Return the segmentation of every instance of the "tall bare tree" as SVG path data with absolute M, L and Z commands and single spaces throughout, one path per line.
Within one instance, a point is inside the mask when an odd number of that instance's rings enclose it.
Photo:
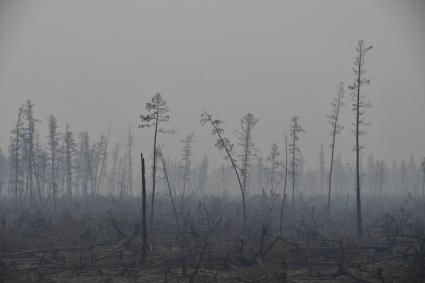
M 292 206 L 295 202 L 295 192 L 297 176 L 297 170 L 302 160 L 301 152 L 298 143 L 300 134 L 304 132 L 304 130 L 300 124 L 298 116 L 294 115 L 291 119 L 290 132 L 291 143 L 289 145 L 289 152 L 291 156 L 291 172 L 290 172 L 292 179 Z
M 288 139 L 286 135 L 284 137 L 285 152 L 284 177 L 284 186 L 282 200 L 281 205 L 280 218 L 279 235 L 283 234 L 282 233 L 283 223 L 283 214 L 285 205 L 287 189 L 287 185 L 288 169 Z
M 57 123 L 57 119 L 52 115 L 51 114 L 47 120 L 48 122 L 49 132 L 48 139 L 48 143 L 50 150 L 50 160 L 51 164 L 50 175 L 50 180 L 48 193 L 48 197 L 50 197 L 51 196 L 54 184 L 56 181 L 56 174 L 57 158 L 57 154 L 59 143 L 59 136 L 60 136 L 57 130 L 58 126 Z
M 344 96 L 344 82 L 338 83 L 336 96 L 331 104 L 331 113 L 327 116 L 328 122 L 331 126 L 331 135 L 332 139 L 331 146 L 331 153 L 329 174 L 328 187 L 327 215 L 329 219 L 330 213 L 331 197 L 332 183 L 334 160 L 334 156 L 336 140 L 336 136 L 341 133 L 344 127 L 340 123 L 340 117 L 341 109 L 344 104 L 342 100 Z
M 25 133 L 25 142 L 27 146 L 28 164 L 27 162 L 28 171 L 27 180 L 28 178 L 27 187 L 27 191 L 29 195 L 30 199 L 30 204 L 32 205 L 35 199 L 34 188 L 34 151 L 35 139 L 36 127 L 35 123 L 40 121 L 34 118 L 34 109 L 33 111 L 34 105 L 29 98 L 24 104 L 23 113 L 28 126 L 24 129 Z
M 82 162 L 80 169 L 83 175 L 81 179 L 82 185 L 82 194 L 84 197 L 88 197 L 89 193 L 88 187 L 90 181 L 91 185 L 93 180 L 92 175 L 92 162 L 90 147 L 90 141 L 88 132 L 84 131 L 86 132 L 81 132 L 79 135 L 80 142 L 79 143 L 79 149 Z
M 73 160 L 73 156 L 75 152 L 75 144 L 73 136 L 73 134 L 70 129 L 70 125 L 66 123 L 66 126 L 64 136 L 65 155 L 65 159 L 66 165 L 65 163 L 66 173 L 67 189 L 66 193 L 69 198 L 72 199 L 73 197 L 72 184 L 72 178 Z
M 265 222 L 267 222 L 269 216 L 273 210 L 277 197 L 276 191 L 281 180 L 281 175 L 282 177 L 281 170 L 282 164 L 279 158 L 280 154 L 276 143 L 273 143 L 271 147 L 270 152 L 267 158 L 267 165 L 266 169 L 270 191 L 269 190 L 270 196 L 270 205 L 267 205 L 267 211 L 264 218 Z M 263 197 L 265 201 L 264 203 L 266 204 L 268 200 L 267 194 L 264 192 Z
M 360 163 L 360 154 L 363 147 L 360 143 L 360 136 L 366 134 L 364 127 L 370 123 L 364 120 L 363 117 L 366 108 L 370 108 L 370 105 L 361 91 L 362 87 L 369 84 L 370 80 L 365 77 L 366 70 L 365 65 L 365 56 L 368 51 L 372 49 L 372 46 L 366 46 L 362 40 L 360 40 L 357 45 L 356 50 L 357 54 L 355 58 L 353 71 L 355 75 L 355 79 L 353 83 L 347 87 L 353 92 L 351 94 L 353 101 L 352 109 L 355 114 L 355 122 L 354 124 L 355 128 L 354 132 L 355 136 L 356 171 L 356 204 L 357 226 L 357 234 L 359 238 L 363 238 L 363 227 L 361 203 L 361 186 Z
M 239 141 L 239 145 L 241 146 L 242 151 L 239 156 L 241 164 L 240 169 L 242 179 L 242 183 L 243 193 L 246 197 L 247 188 L 250 176 L 250 171 L 252 167 L 251 160 L 254 154 L 255 146 L 253 139 L 253 128 L 257 125 L 258 119 L 251 113 L 247 113 L 242 117 L 241 122 L 241 129 L 236 131 L 236 135 Z
M 96 187 L 96 193 L 99 193 L 102 180 L 102 179 L 105 174 L 107 162 L 108 154 L 108 149 L 110 137 L 110 128 L 109 128 L 106 136 L 102 136 L 99 145 L 98 151 L 99 161 L 101 160 L 100 167 L 99 175 Z
M 20 153 L 22 149 L 22 131 L 23 123 L 22 119 L 23 111 L 23 107 L 21 106 L 18 111 L 18 115 L 16 123 L 14 129 L 10 132 L 11 134 L 9 150 L 10 157 L 11 163 L 11 170 L 13 166 L 13 170 L 14 171 L 10 170 L 11 173 L 9 179 L 10 184 L 13 180 L 14 185 L 15 203 L 15 209 L 19 208 L 18 207 L 18 197 L 20 192 L 21 192 L 24 180 L 23 179 L 23 168 Z
M 150 102 L 146 103 L 145 109 L 148 112 L 144 115 L 140 115 L 141 123 L 138 128 L 150 127 L 154 127 L 153 153 L 152 181 L 152 186 L 151 209 L 151 217 L 150 221 L 152 227 L 154 222 L 154 209 L 155 193 L 157 161 L 157 139 L 158 133 L 168 133 L 171 131 L 160 128 L 160 124 L 164 122 L 168 122 L 170 118 L 168 114 L 169 110 L 170 110 L 166 102 L 162 97 L 160 93 L 156 93 L 152 98 Z
M 423 198 L 425 198 L 425 158 L 423 158 L 421 163 L 422 179 L 422 190 Z

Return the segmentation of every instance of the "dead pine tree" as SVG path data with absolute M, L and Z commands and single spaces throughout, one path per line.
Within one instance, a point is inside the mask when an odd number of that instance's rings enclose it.
M 18 197 L 23 185 L 23 174 L 24 176 L 23 170 L 20 152 L 21 152 L 22 148 L 22 132 L 23 123 L 22 118 L 23 112 L 23 108 L 22 106 L 19 108 L 17 121 L 14 128 L 10 132 L 11 134 L 9 150 L 11 165 L 11 169 L 13 166 L 13 173 L 11 172 L 9 179 L 9 183 L 14 183 L 15 205 L 15 209 L 18 210 Z
M 35 198 L 34 191 L 34 151 L 35 135 L 36 127 L 35 123 L 40 121 L 36 119 L 35 120 L 33 111 L 34 105 L 29 99 L 24 103 L 23 113 L 25 118 L 27 122 L 27 126 L 24 130 L 25 136 L 24 140 L 27 146 L 27 156 L 28 154 L 27 162 L 28 160 L 27 166 L 28 170 L 27 177 L 26 194 L 29 193 L 30 203 L 31 207 L 34 203 Z
M 271 213 L 272 213 L 277 197 L 276 191 L 281 180 L 282 175 L 280 170 L 282 165 L 281 161 L 279 159 L 279 155 L 280 155 L 277 144 L 273 143 L 270 150 L 270 153 L 266 160 L 267 162 L 267 167 L 265 168 L 268 176 L 268 182 L 270 185 L 270 205 L 268 205 L 267 210 L 264 217 L 264 224 L 266 224 Z M 267 193 L 263 193 L 263 197 L 267 204 Z
M 51 164 L 50 175 L 50 180 L 48 192 L 48 199 L 51 196 L 54 184 L 56 182 L 56 178 L 57 154 L 59 143 L 59 134 L 57 131 L 58 126 L 57 125 L 57 120 L 53 115 L 49 115 L 51 116 L 47 119 L 48 123 L 49 131 L 48 140 L 48 144 L 50 151 L 50 160 Z
M 280 217 L 279 229 L 279 233 L 280 237 L 282 235 L 283 221 L 284 208 L 286 199 L 287 191 L 287 187 L 288 167 L 288 139 L 286 135 L 284 136 L 285 154 L 284 174 L 284 184 L 282 200 L 281 204 Z
M 341 133 L 344 127 L 339 123 L 340 119 L 341 108 L 344 104 L 342 100 L 344 96 L 344 85 L 342 81 L 337 87 L 337 92 L 336 96 L 331 104 L 331 109 L 332 107 L 331 113 L 327 116 L 328 122 L 331 126 L 331 133 L 332 141 L 330 146 L 331 150 L 331 154 L 329 171 L 328 188 L 327 214 L 327 218 L 329 219 L 330 213 L 331 200 L 332 180 L 333 174 L 334 156 L 336 140 L 336 136 Z
M 305 131 L 300 124 L 298 116 L 294 115 L 291 119 L 290 132 L 291 143 L 289 145 L 289 153 L 291 157 L 291 170 L 290 174 L 292 178 L 292 206 L 294 206 L 295 200 L 295 193 L 297 174 L 297 170 L 299 166 L 301 161 L 300 156 L 301 158 L 301 152 L 298 143 L 299 139 L 299 135 Z
M 99 142 L 98 147 L 98 161 L 100 161 L 101 159 L 99 173 L 97 179 L 97 185 L 95 182 L 95 191 L 97 195 L 100 191 L 100 188 L 103 176 L 105 175 L 104 171 L 107 164 L 108 153 L 108 149 L 110 137 L 110 128 L 109 128 L 106 136 L 102 136 Z
M 131 197 L 133 193 L 133 185 L 132 167 L 132 158 L 134 143 L 134 138 L 131 129 L 130 125 L 129 127 L 128 132 L 128 142 L 127 146 L 128 152 L 128 182 L 129 196 Z
M 181 210 L 183 209 L 184 205 L 186 190 L 187 185 L 190 180 L 191 164 L 192 149 L 194 141 L 194 137 L 193 139 L 194 134 L 192 133 L 188 135 L 183 139 L 181 141 L 183 144 L 182 152 L 183 174 L 183 187 L 181 199 Z
M 170 133 L 173 131 L 163 129 L 159 127 L 162 122 L 168 122 L 170 118 L 168 114 L 169 110 L 170 110 L 166 102 L 162 97 L 160 93 L 156 93 L 152 98 L 150 102 L 147 102 L 145 108 L 147 112 L 145 115 L 140 115 L 141 123 L 138 128 L 150 127 L 154 127 L 153 152 L 152 182 L 151 212 L 150 219 L 151 224 L 151 228 L 153 228 L 154 218 L 154 209 L 155 193 L 156 177 L 157 163 L 156 165 L 157 157 L 157 143 L 158 133 Z
M 360 144 L 360 136 L 366 134 L 364 127 L 371 123 L 365 121 L 362 117 L 365 113 L 365 109 L 370 108 L 370 106 L 365 97 L 361 92 L 362 87 L 369 84 L 371 81 L 364 76 L 366 72 L 365 63 L 365 56 L 368 51 L 372 49 L 372 46 L 365 46 L 363 40 L 360 40 L 356 48 L 357 56 L 356 54 L 353 70 L 355 77 L 354 82 L 347 87 L 352 91 L 351 95 L 353 100 L 352 109 L 355 115 L 355 120 L 354 124 L 355 128 L 354 132 L 355 138 L 355 145 L 354 149 L 356 157 L 356 207 L 357 229 L 357 234 L 359 238 L 363 238 L 362 208 L 361 210 L 361 192 L 360 159 L 360 154 L 363 147 Z
M 323 194 L 324 186 L 324 182 L 325 166 L 324 153 L 323 144 L 321 144 L 319 154 L 319 165 L 320 183 L 320 192 L 321 196 Z
M 147 255 L 147 245 L 148 241 L 147 230 L 147 224 L 146 226 L 147 218 L 146 197 L 146 192 L 145 171 L 145 161 L 142 153 L 140 154 L 141 160 L 141 168 L 142 188 L 142 245 L 141 262 L 142 264 L 145 260 Z
M 425 197 L 425 159 L 424 157 L 421 163 L 422 179 L 422 193 L 424 199 Z
M 245 232 L 246 224 L 246 209 L 245 196 L 242 183 L 239 172 L 239 169 L 233 156 L 234 155 L 233 150 L 233 145 L 228 138 L 224 137 L 224 130 L 222 127 L 223 122 L 219 119 L 214 119 L 212 115 L 206 112 L 201 114 L 201 119 L 200 123 L 204 126 L 208 124 L 212 127 L 211 133 L 214 137 L 216 134 L 218 138 L 215 144 L 216 147 L 220 152 L 225 151 L 225 158 L 228 159 L 235 174 L 241 192 L 243 209 L 243 221 L 242 234 L 246 233 Z
M 241 172 L 243 193 L 246 197 L 247 188 L 250 176 L 250 172 L 252 168 L 251 160 L 255 153 L 255 145 L 253 141 L 253 130 L 259 120 L 251 113 L 247 113 L 242 117 L 241 122 L 241 129 L 236 131 L 236 135 L 239 141 L 239 145 L 241 146 L 242 151 L 239 156 L 241 164 L 240 173 Z
M 70 130 L 70 125 L 66 124 L 65 132 L 64 134 L 65 156 L 66 179 L 67 181 L 66 186 L 67 184 L 67 195 L 70 199 L 71 200 L 73 199 L 72 182 L 73 156 L 75 152 L 75 144 L 72 132 Z

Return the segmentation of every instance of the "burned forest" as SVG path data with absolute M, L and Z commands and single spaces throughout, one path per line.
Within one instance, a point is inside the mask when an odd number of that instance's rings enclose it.
M 0 282 L 271 282 L 416 283 L 425 282 L 425 81 L 425 37 L 420 31 L 425 25 L 425 5 L 420 1 L 378 3 L 328 0 L 320 3 L 282 3 L 238 1 L 238 5 L 221 1 L 143 2 L 138 3 L 98 1 L 89 4 L 83 1 L 0 2 L 0 213 Z

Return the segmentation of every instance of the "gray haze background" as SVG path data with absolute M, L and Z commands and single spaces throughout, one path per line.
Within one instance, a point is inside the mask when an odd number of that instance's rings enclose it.
M 339 81 L 351 82 L 356 43 L 361 38 L 375 47 L 367 56 L 368 76 L 373 80 L 366 93 L 373 106 L 366 117 L 372 121 L 368 136 L 362 140 L 367 144 L 366 154 L 373 152 L 376 158 L 405 159 L 412 153 L 418 158 L 425 155 L 425 1 L 374 0 L 276 1 L 221 0 L 207 1 L 126 1 L 84 0 L 62 1 L 53 0 L 27 1 L 0 1 L 0 148 L 7 152 L 9 132 L 15 122 L 18 106 L 29 97 L 35 104 L 36 117 L 43 121 L 41 136 L 47 136 L 46 119 L 51 112 L 59 118 L 62 128 L 67 120 L 75 133 L 86 129 L 95 137 L 106 132 L 111 125 L 112 140 L 125 142 L 128 125 L 134 127 L 136 134 L 136 150 L 151 151 L 151 130 L 136 129 L 139 114 L 144 112 L 145 104 L 155 92 L 161 92 L 171 108 L 171 126 L 177 134 L 159 137 L 166 153 L 176 158 L 180 157 L 180 139 L 194 131 L 196 142 L 193 150 L 197 161 L 206 152 L 212 162 L 220 160 L 207 128 L 202 128 L 199 122 L 201 111 L 206 110 L 226 121 L 227 134 L 233 137 L 233 129 L 238 128 L 241 115 L 252 111 L 260 119 L 255 131 L 255 141 L 264 156 L 274 141 L 282 145 L 282 135 L 288 130 L 290 116 L 298 114 L 307 133 L 302 137 L 301 147 L 309 166 L 317 166 L 320 143 L 324 144 L 328 154 L 329 130 L 326 118 Z M 351 151 L 354 140 L 351 132 L 353 116 L 347 94 L 342 121 L 346 127 L 337 146 L 345 161 L 352 161 L 354 157 Z

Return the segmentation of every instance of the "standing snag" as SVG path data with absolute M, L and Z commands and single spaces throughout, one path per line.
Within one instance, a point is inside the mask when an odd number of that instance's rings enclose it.
M 140 115 L 141 123 L 138 128 L 150 127 L 154 127 L 153 153 L 152 181 L 152 186 L 151 209 L 151 217 L 150 221 L 152 227 L 154 222 L 154 209 L 155 193 L 157 161 L 157 139 L 158 133 L 168 133 L 172 132 L 172 131 L 159 128 L 161 122 L 168 122 L 170 118 L 168 114 L 169 110 L 170 110 L 166 102 L 162 97 L 160 93 L 157 93 L 152 97 L 151 102 L 147 102 L 145 107 L 147 112 L 145 115 Z
M 249 182 L 250 174 L 250 170 L 252 167 L 251 160 L 254 154 L 255 146 L 253 139 L 253 128 L 257 125 L 258 119 L 251 113 L 247 113 L 242 117 L 241 122 L 241 130 L 236 130 L 236 135 L 239 141 L 239 145 L 241 146 L 242 151 L 239 156 L 241 164 L 240 173 L 241 171 L 243 193 L 246 197 L 247 187 Z
M 339 123 L 340 117 L 341 108 L 344 104 L 342 100 L 344 96 L 344 86 L 342 81 L 337 87 L 337 92 L 336 96 L 331 104 L 332 109 L 330 114 L 327 116 L 328 122 L 331 126 L 331 135 L 332 139 L 331 146 L 331 150 L 330 167 L 329 172 L 328 191 L 327 214 L 328 219 L 330 215 L 331 192 L 332 186 L 333 169 L 334 161 L 334 156 L 336 140 L 336 136 L 341 133 L 344 127 Z
M 355 146 L 354 150 L 356 155 L 356 204 L 357 226 L 357 234 L 359 238 L 363 238 L 362 208 L 361 210 L 361 187 L 360 164 L 360 153 L 363 148 L 360 144 L 360 136 L 366 134 L 364 127 L 371 124 L 362 119 L 366 109 L 371 107 L 369 103 L 361 91 L 362 87 L 369 84 L 371 81 L 364 76 L 366 72 L 365 63 L 365 56 L 368 51 L 372 49 L 372 46 L 365 46 L 363 40 L 360 40 L 356 48 L 357 55 L 355 59 L 353 71 L 355 75 L 355 81 L 347 87 L 352 91 L 351 95 L 353 100 L 352 109 L 355 114 L 355 120 L 354 124 L 355 128 L 354 132 L 355 138 Z
M 183 187 L 181 199 L 182 199 L 181 204 L 183 208 L 184 203 L 187 184 L 188 184 L 190 180 L 191 164 L 192 147 L 194 142 L 193 133 L 192 133 L 188 135 L 181 141 L 183 144 L 182 152 L 183 174 Z
M 18 112 L 18 117 L 14 129 L 11 130 L 10 135 L 11 133 L 9 149 L 10 169 L 9 184 L 13 183 L 15 199 L 15 209 L 18 210 L 18 196 L 22 193 L 24 181 L 24 171 L 21 156 L 21 152 L 23 148 L 23 136 L 22 132 L 23 123 L 22 119 L 23 111 L 23 107 L 21 106 Z
M 298 116 L 294 115 L 291 119 L 290 133 L 291 141 L 289 147 L 289 153 L 291 156 L 291 172 L 290 172 L 292 179 L 292 206 L 295 202 L 295 192 L 297 176 L 297 170 L 302 160 L 301 157 L 302 157 L 300 149 L 298 143 L 299 139 L 299 135 L 305 131 L 300 124 Z

